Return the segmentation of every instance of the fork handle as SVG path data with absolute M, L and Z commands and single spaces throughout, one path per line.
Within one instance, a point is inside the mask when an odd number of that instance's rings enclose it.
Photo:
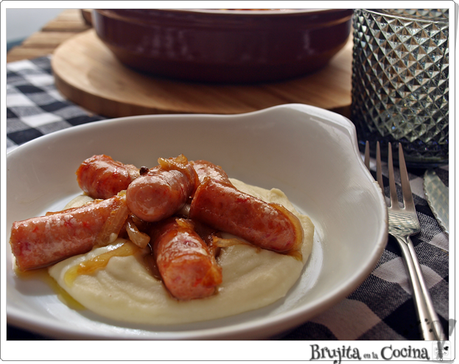
M 415 253 L 413 245 L 409 237 L 396 237 L 402 251 L 411 281 L 413 290 L 413 295 L 422 335 L 424 340 L 444 341 L 446 338 L 440 322 L 432 303 L 431 297 L 425 282 L 420 265 Z
M 409 241 L 408 247 L 410 254 L 413 259 L 414 267 L 415 267 L 423 295 L 425 300 L 426 306 L 430 316 L 430 322 L 431 328 L 435 336 L 435 340 L 444 341 L 447 339 L 443 331 L 443 329 L 437 314 L 434 308 L 433 303 L 422 272 L 421 267 L 416 254 L 412 243 L 410 238 L 408 236 L 407 240 Z

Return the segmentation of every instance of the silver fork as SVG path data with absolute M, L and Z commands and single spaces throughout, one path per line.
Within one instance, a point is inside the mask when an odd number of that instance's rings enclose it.
M 421 332 L 424 340 L 428 340 L 445 341 L 445 336 L 441 324 L 433 306 L 432 301 L 421 270 L 410 236 L 420 232 L 420 226 L 412 196 L 404 155 L 401 144 L 399 144 L 399 163 L 402 193 L 404 206 L 400 207 L 397 195 L 394 173 L 391 144 L 389 142 L 388 151 L 388 162 L 390 197 L 390 204 L 388 204 L 389 228 L 389 233 L 398 241 L 407 267 L 413 290 L 413 295 Z M 377 174 L 377 180 L 383 192 L 384 188 L 382 178 L 380 144 L 377 141 L 376 160 Z M 365 165 L 370 169 L 369 162 L 370 158 L 369 145 L 367 141 L 365 152 Z

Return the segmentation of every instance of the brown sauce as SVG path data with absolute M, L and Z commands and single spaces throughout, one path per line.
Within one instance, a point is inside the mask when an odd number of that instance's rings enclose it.
M 156 260 L 153 254 L 151 253 L 149 254 L 145 254 L 143 257 L 142 261 L 144 266 L 151 276 L 156 279 L 160 281 L 162 281 L 161 275 L 160 275 Z

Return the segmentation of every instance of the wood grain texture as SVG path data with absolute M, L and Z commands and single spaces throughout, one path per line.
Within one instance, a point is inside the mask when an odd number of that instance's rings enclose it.
M 59 45 L 73 36 L 91 28 L 92 27 L 85 22 L 80 9 L 67 9 L 61 13 L 54 19 L 49 22 L 39 31 L 34 33 L 19 45 L 11 49 L 7 55 L 7 62 L 13 62 L 25 59 L 31 59 L 52 54 Z
M 91 29 L 75 36 L 62 43 L 55 51 L 51 61 L 57 88 L 65 97 L 95 113 L 109 117 L 149 114 L 181 113 L 230 114 L 249 112 L 285 103 L 305 103 L 345 114 L 351 102 L 352 40 L 339 52 L 325 68 L 308 76 L 281 82 L 247 85 L 217 85 L 183 82 L 146 75 L 130 69 L 120 63 Z
M 348 117 L 351 95 L 352 41 L 351 39 L 344 49 L 334 57 L 328 66 L 317 72 L 308 76 L 283 82 L 267 83 L 256 85 L 213 85 L 181 82 L 151 77 L 129 69 L 119 63 L 97 37 L 89 24 L 84 18 L 80 9 L 67 9 L 20 45 L 10 50 L 7 55 L 7 62 L 29 59 L 53 54 L 52 63 L 57 87 L 65 97 L 95 113 L 111 117 L 145 114 L 166 113 L 207 113 L 230 114 L 254 111 L 276 105 L 288 103 L 304 103 L 336 111 Z

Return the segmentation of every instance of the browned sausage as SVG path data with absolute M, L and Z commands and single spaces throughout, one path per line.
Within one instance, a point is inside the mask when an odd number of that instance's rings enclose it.
M 250 195 L 240 191 L 235 188 L 208 178 L 197 188 L 190 207 L 190 218 L 203 222 L 215 228 L 238 236 L 259 247 L 281 253 L 290 253 L 299 251 L 303 238 L 303 230 L 297 217 L 279 204 L 267 203 Z
M 127 189 L 127 204 L 132 213 L 141 219 L 148 222 L 155 222 L 169 217 L 185 205 L 197 186 L 198 180 L 195 170 L 185 157 L 182 155 L 178 157 L 167 159 L 159 159 L 159 166 L 152 169 L 132 182 Z
M 208 161 L 202 160 L 199 160 L 191 162 L 198 176 L 200 184 L 202 183 L 206 177 L 208 177 L 214 180 L 227 184 L 231 184 L 227 174 L 221 167 L 212 163 Z
M 187 300 L 203 298 L 214 294 L 218 285 L 222 282 L 222 272 L 221 268 L 217 263 L 214 256 L 205 243 L 195 231 L 192 222 L 189 220 L 177 218 L 171 218 L 166 222 L 161 224 L 160 228 L 152 232 L 152 240 L 154 254 L 156 258 L 156 264 L 164 284 L 170 293 L 176 298 L 182 300 Z
M 115 161 L 110 156 L 104 155 L 94 155 L 83 162 L 76 171 L 77 181 L 81 189 L 90 196 L 96 199 L 104 199 L 112 197 L 122 190 L 126 190 L 128 186 L 133 180 L 139 176 L 139 171 L 136 166 Z
M 129 214 L 126 203 L 124 194 L 120 194 L 105 200 L 97 200 L 78 208 L 74 208 L 60 212 L 16 222 L 12 226 L 10 242 L 13 254 L 16 258 L 16 263 L 19 269 L 23 271 L 44 267 L 74 255 L 88 252 L 96 245 L 103 245 L 107 243 L 111 233 L 118 234 Z

